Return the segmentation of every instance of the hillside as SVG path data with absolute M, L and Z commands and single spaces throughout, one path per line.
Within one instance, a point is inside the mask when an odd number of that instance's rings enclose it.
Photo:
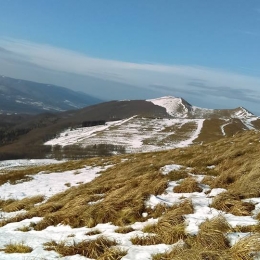
M 89 156 L 104 155 L 126 152 L 141 152 L 156 151 L 186 146 L 191 144 L 212 142 L 233 135 L 239 131 L 260 129 L 260 120 L 244 108 L 227 109 L 217 110 L 194 107 L 181 98 L 169 97 L 163 97 L 157 99 L 147 100 L 111 101 L 79 109 L 56 114 L 43 114 L 27 118 L 19 116 L 2 117 L 2 129 L 0 128 L 1 139 L 0 150 L 0 159 L 29 158 L 43 158 L 47 156 L 58 158 L 80 158 Z
M 0 182 L 1 211 L 0 234 L 0 259 L 26 259 L 36 258 L 52 260 L 57 258 L 67 260 L 78 259 L 167 260 L 197 260 L 212 259 L 247 260 L 260 259 L 260 228 L 259 167 L 260 133 L 256 131 L 245 131 L 230 137 L 223 138 L 215 142 L 160 152 L 133 154 L 68 162 L 13 170 L 1 169 Z
M 0 76 L 0 113 L 9 114 L 20 113 L 37 114 L 45 112 L 59 112 L 74 109 L 78 109 L 86 106 L 95 104 L 101 102 L 101 100 L 83 93 L 76 92 L 66 88 L 52 85 L 23 80 Z

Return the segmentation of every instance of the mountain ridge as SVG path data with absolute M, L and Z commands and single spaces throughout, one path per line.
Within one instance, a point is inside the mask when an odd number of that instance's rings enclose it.
M 60 112 L 73 109 L 77 109 L 90 105 L 92 105 L 103 101 L 99 99 L 81 92 L 76 92 L 70 89 L 59 86 L 54 85 L 35 82 L 26 80 L 16 79 L 4 76 L 0 76 L 0 113 L 7 113 L 11 114 L 18 113 L 22 113 L 37 114 L 49 111 L 50 112 Z

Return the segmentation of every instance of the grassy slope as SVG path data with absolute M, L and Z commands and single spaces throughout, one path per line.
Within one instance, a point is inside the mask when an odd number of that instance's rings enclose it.
M 196 237 L 186 236 L 182 215 L 192 211 L 192 206 L 187 203 L 179 207 L 165 208 L 160 206 L 152 210 L 146 209 L 145 202 L 151 194 L 161 194 L 165 191 L 168 181 L 176 175 L 185 176 L 181 171 L 168 175 L 161 175 L 160 168 L 168 164 L 179 164 L 192 168 L 191 173 L 209 175 L 204 181 L 212 188 L 226 188 L 227 192 L 218 195 L 212 203 L 215 208 L 237 215 L 251 215 L 252 205 L 242 202 L 241 199 L 260 196 L 260 173 L 259 169 L 260 165 L 259 153 L 260 147 L 260 132 L 246 131 L 227 138 L 223 138 L 216 142 L 163 152 L 127 155 L 107 158 L 102 161 L 98 158 L 89 160 L 70 162 L 55 166 L 55 170 L 63 171 L 69 169 L 77 169 L 85 165 L 95 165 L 114 164 L 114 167 L 110 168 L 90 183 L 71 188 L 63 193 L 54 196 L 44 203 L 28 209 L 27 213 L 2 222 L 1 226 L 13 221 L 18 221 L 36 216 L 45 218 L 35 226 L 35 230 L 41 230 L 51 225 L 68 224 L 75 228 L 84 226 L 93 227 L 97 224 L 111 222 L 120 226 L 125 226 L 138 221 L 143 221 L 148 218 L 162 216 L 157 226 L 150 229 L 157 234 L 157 238 L 147 239 L 138 243 L 147 244 L 176 242 L 180 238 L 184 239 L 188 247 L 167 255 L 158 256 L 154 259 L 188 259 L 192 254 L 201 255 L 200 259 L 252 259 L 240 248 L 236 249 L 230 248 L 226 242 L 222 225 L 218 224 L 213 227 L 202 229 Z M 8 173 L 0 177 L 1 184 L 18 175 L 22 178 L 27 172 L 18 171 Z M 29 172 L 33 174 L 43 170 L 54 170 L 45 166 L 40 168 L 32 168 Z M 259 236 L 259 225 L 247 229 Z M 103 200 L 97 204 L 91 205 L 87 203 L 99 200 L 101 193 Z M 6 207 L 10 204 L 15 209 L 14 201 L 1 203 Z M 212 254 L 212 258 L 202 258 L 203 253 L 208 257 Z M 141 213 L 148 212 L 148 216 L 144 218 Z M 214 169 L 206 168 L 211 165 L 215 165 Z M 253 243 L 252 241 L 246 242 L 242 241 L 241 243 Z M 187 185 L 192 185 L 187 180 Z M 188 187 L 183 187 L 184 191 Z M 211 241 L 208 246 L 207 241 Z M 162 215 L 163 211 L 167 214 Z

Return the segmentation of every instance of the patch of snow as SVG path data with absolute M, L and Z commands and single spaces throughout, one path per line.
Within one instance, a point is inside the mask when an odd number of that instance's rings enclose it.
M 234 232 L 230 233 L 229 232 L 226 236 L 229 241 L 230 246 L 232 246 L 237 243 L 240 239 L 245 238 L 245 237 L 250 235 L 250 233 Z
M 232 121 L 229 122 L 222 125 L 221 126 L 221 131 L 223 136 L 227 136 L 226 135 L 224 128 L 226 126 L 233 123 L 232 122 Z M 224 120 L 227 121 L 229 120 Z
M 252 122 L 257 120 L 260 119 L 260 118 L 251 113 L 244 108 L 242 107 L 240 107 L 237 111 L 233 113 L 232 117 L 235 118 L 237 118 L 241 120 L 243 124 L 247 127 L 247 129 L 251 130 L 255 130 L 255 128 L 252 123 Z
M 8 160 L 0 161 L 0 170 L 11 168 L 21 167 L 36 166 L 41 165 L 56 164 L 65 162 L 65 160 L 46 159 L 45 159 L 20 159 L 16 160 Z
M 170 165 L 166 165 L 159 170 L 161 171 L 163 175 L 167 175 L 169 172 L 174 171 L 180 170 L 180 169 L 184 167 L 182 165 L 172 164 Z
M 158 99 L 150 99 L 145 101 L 151 102 L 154 104 L 165 108 L 167 113 L 171 116 L 173 116 L 179 118 L 184 118 L 188 116 L 188 110 L 183 103 L 181 98 L 178 98 L 170 96 L 165 96 L 167 97 L 156 98 Z
M 79 128 L 72 130 L 69 129 L 61 133 L 60 136 L 45 143 L 47 145 L 60 145 L 62 146 L 76 144 L 80 146 L 85 146 L 97 144 L 111 144 L 125 147 L 127 153 L 131 153 L 155 151 L 165 150 L 174 148 L 187 146 L 192 144 L 199 134 L 203 125 L 204 119 L 152 119 L 132 117 L 127 119 L 114 122 L 107 122 L 106 125 L 89 127 Z M 182 141 L 172 139 L 170 136 L 174 134 L 174 130 L 170 131 L 168 129 L 172 127 L 177 129 L 188 123 L 194 123 L 194 129 L 186 133 Z
M 97 174 L 112 166 L 106 166 L 104 167 L 87 167 L 79 169 L 80 173 L 75 175 L 75 170 L 60 172 L 47 173 L 41 172 L 35 175 L 30 175 L 33 179 L 29 181 L 16 184 L 17 185 L 11 185 L 10 183 L 6 183 L 0 186 L 0 198 L 5 200 L 10 199 L 16 199 L 20 200 L 24 198 L 39 195 L 43 195 L 48 198 L 60 192 L 64 191 L 69 188 L 65 184 L 69 183 L 72 186 L 76 186 L 80 183 L 86 183 L 90 182 L 100 174 Z

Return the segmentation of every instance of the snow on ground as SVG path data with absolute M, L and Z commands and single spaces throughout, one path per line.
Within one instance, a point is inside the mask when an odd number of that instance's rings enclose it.
M 81 141 L 86 139 L 87 138 L 91 138 L 95 136 L 100 132 L 108 129 L 113 126 L 118 126 L 125 123 L 130 120 L 134 118 L 135 117 L 133 117 L 123 120 L 107 122 L 105 125 L 101 125 L 90 127 L 78 128 L 74 130 L 72 130 L 68 129 L 61 133 L 59 138 L 55 138 L 46 142 L 45 145 L 53 145 L 51 146 L 57 145 L 61 145 L 61 146 L 73 144 L 77 143 L 81 143 Z
M 222 125 L 221 126 L 221 131 L 223 136 L 226 136 L 225 129 L 224 131 L 225 126 L 230 125 L 228 124 L 232 124 L 232 121 L 226 120 L 224 121 L 229 121 L 229 122 Z
M 256 120 L 260 119 L 260 118 L 254 115 L 245 109 L 246 108 L 240 107 L 238 111 L 233 114 L 234 119 L 235 118 L 239 118 L 246 127 L 250 130 L 255 130 L 255 128 L 252 123 L 252 121 L 256 121 Z
M 144 152 L 161 150 L 187 146 L 191 144 L 198 137 L 203 125 L 204 119 L 152 119 L 132 117 L 128 119 L 114 122 L 108 122 L 103 126 L 98 126 L 79 128 L 72 130 L 67 130 L 61 133 L 60 136 L 45 143 L 47 145 L 56 145 L 58 144 L 62 146 L 76 144 L 84 146 L 98 144 L 112 144 L 126 147 L 126 152 Z M 171 137 L 175 132 L 174 128 L 179 129 L 188 123 L 194 123 L 194 129 L 187 133 L 183 140 L 177 140 Z
M 172 116 L 182 118 L 184 118 L 188 116 L 188 109 L 184 106 L 181 98 L 178 98 L 170 96 L 165 96 L 167 97 L 163 97 L 155 99 L 145 100 L 151 102 L 154 104 L 165 108 L 167 113 Z
M 111 239 L 115 239 L 121 249 L 127 250 L 127 255 L 122 258 L 122 260 L 151 260 L 153 254 L 166 252 L 175 246 L 184 244 L 182 240 L 173 245 L 158 244 L 158 245 L 147 246 L 133 245 L 130 239 L 136 236 L 143 236 L 148 235 L 141 230 L 146 226 L 157 223 L 158 219 L 149 219 L 143 222 L 136 222 L 130 226 L 135 230 L 126 234 L 116 233 L 115 231 L 118 227 L 110 223 L 104 224 L 99 224 L 95 227 L 91 228 L 73 228 L 64 225 L 50 226 L 41 231 L 31 230 L 25 233 L 16 229 L 18 229 L 43 220 L 39 216 L 34 218 L 8 224 L 0 228 L 0 249 L 4 248 L 7 243 L 23 243 L 32 247 L 33 252 L 25 254 L 7 254 L 0 250 L 0 259 L 5 260 L 44 259 L 53 260 L 58 258 L 64 260 L 76 260 L 89 259 L 78 255 L 72 256 L 60 257 L 56 252 L 44 250 L 43 244 L 53 240 L 57 242 L 65 241 L 68 244 L 78 243 L 84 240 L 94 239 L 101 235 Z M 181 183 L 182 180 L 169 182 L 168 186 L 164 193 L 156 196 L 151 194 L 150 198 L 146 201 L 146 206 L 152 208 L 161 203 L 167 205 L 179 204 L 186 199 L 190 199 L 194 208 L 194 213 L 185 216 L 187 226 L 186 231 L 190 234 L 196 234 L 199 230 L 199 225 L 206 220 L 220 215 L 225 217 L 229 224 L 234 227 L 238 225 L 241 226 L 256 224 L 257 220 L 250 216 L 235 216 L 210 207 L 213 198 L 226 190 L 220 188 L 210 189 L 207 185 L 199 184 L 203 188 L 202 192 L 185 193 L 174 193 L 173 188 Z M 55 173 L 47 173 L 41 172 L 33 176 L 33 180 L 15 185 L 5 184 L 0 187 L 1 199 L 13 198 L 20 199 L 29 196 L 41 194 L 49 197 L 68 188 L 65 184 L 69 182 L 73 185 L 77 185 L 78 182 L 88 182 L 94 179 L 103 170 L 111 166 L 105 167 L 87 167 L 77 170 L 77 175 L 75 171 L 70 171 Z M 248 234 L 246 233 L 233 232 L 226 235 L 232 245 Z M 186 167 L 180 165 L 173 164 L 166 165 L 160 169 L 162 174 L 167 174 L 171 171 L 182 169 Z M 253 198 L 248 200 L 257 205 L 253 215 L 258 213 L 260 209 L 260 198 Z M 196 175 L 188 173 L 200 183 L 205 175 Z M 99 230 L 102 234 L 92 235 L 87 235 L 88 231 Z M 6 213 L 2 212 L 3 215 L 14 215 L 21 212 Z M 192 172 L 192 168 L 186 168 L 187 171 Z M 146 217 L 147 213 L 144 212 L 142 216 Z
M 53 159 L 19 159 L 17 160 L 8 160 L 0 161 L 0 170 L 13 168 L 20 167 L 36 166 L 41 165 L 55 164 L 64 162 L 64 160 L 60 161 Z
M 32 180 L 20 183 L 13 185 L 8 182 L 0 186 L 0 198 L 5 200 L 10 199 L 16 199 L 20 200 L 24 198 L 39 195 L 43 195 L 48 198 L 67 189 L 70 186 L 76 186 L 81 183 L 85 183 L 90 182 L 100 174 L 97 174 L 112 166 L 96 167 L 91 167 L 87 166 L 87 167 L 81 169 L 69 171 L 61 172 L 55 172 L 51 173 L 41 172 L 35 175 L 30 175 L 32 178 Z
M 199 229 L 199 225 L 206 220 L 220 215 L 225 217 L 229 224 L 233 227 L 238 226 L 242 226 L 253 225 L 259 222 L 251 216 L 236 216 L 211 207 L 210 206 L 214 197 L 221 193 L 227 190 L 220 188 L 215 188 L 211 190 L 207 185 L 200 184 L 201 188 L 203 188 L 203 192 L 183 193 L 176 193 L 173 191 L 174 187 L 178 186 L 182 180 L 168 182 L 167 188 L 163 194 L 155 196 L 156 195 L 151 195 L 149 199 L 146 202 L 146 206 L 152 208 L 159 204 L 163 204 L 167 206 L 171 206 L 180 203 L 186 199 L 190 199 L 193 205 L 194 209 L 194 213 L 185 216 L 187 225 L 186 232 L 192 235 L 198 234 Z M 171 169 L 176 169 L 182 167 L 179 165 L 166 165 L 160 169 L 163 174 Z M 255 215 L 260 209 L 260 199 L 255 199 L 246 200 L 254 202 L 257 205 Z M 190 173 L 191 176 L 199 183 L 201 182 L 204 176 L 202 175 L 194 175 Z

